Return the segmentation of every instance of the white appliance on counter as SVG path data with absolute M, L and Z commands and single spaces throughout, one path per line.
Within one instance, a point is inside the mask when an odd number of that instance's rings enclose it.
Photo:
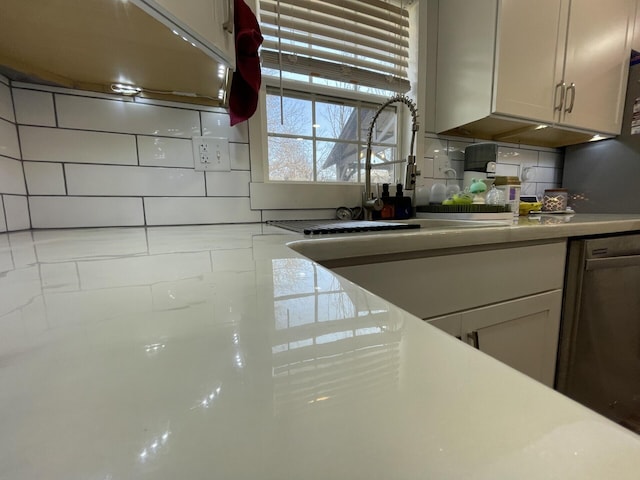
M 498 144 L 489 142 L 483 142 L 470 145 L 465 148 L 464 170 L 463 179 L 463 189 L 467 188 L 472 184 L 473 179 L 482 180 L 486 182 L 488 188 L 490 188 L 496 175 L 496 165 L 498 153 Z

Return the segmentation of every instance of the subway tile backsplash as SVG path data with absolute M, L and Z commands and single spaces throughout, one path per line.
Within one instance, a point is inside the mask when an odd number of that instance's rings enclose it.
M 0 156 L 0 193 L 22 195 L 26 195 L 25 184 L 20 160 Z
M 27 200 L 27 196 L 17 195 L 3 195 L 4 205 L 4 210 L 6 218 L 7 230 L 9 231 L 22 230 L 31 228 Z
M 250 200 L 251 167 L 248 126 L 246 122 L 230 128 L 228 114 L 221 109 L 180 103 L 140 99 L 19 83 L 14 84 L 0 76 L 0 232 L 25 229 L 117 226 L 252 223 L 274 219 L 329 218 L 334 214 L 332 208 L 316 208 L 305 192 L 296 200 L 303 209 L 273 210 L 252 210 Z M 547 188 L 558 186 L 561 178 L 563 160 L 561 150 L 499 144 L 499 173 L 524 177 L 523 193 L 540 194 Z M 426 133 L 425 157 L 419 160 L 421 175 L 419 184 L 429 187 L 434 183 L 462 184 L 464 148 L 475 140 Z M 229 138 L 231 172 L 195 172 L 191 137 L 200 135 Z M 454 170 L 442 171 L 442 163 Z
M 10 157 L 16 159 L 21 159 L 20 150 L 16 128 L 15 124 L 11 121 L 0 118 L 0 156 Z
M 65 166 L 68 195 L 125 196 L 205 196 L 205 186 L 204 173 L 189 169 L 92 165 L 69 164 Z
M 19 133 L 22 146 L 23 160 L 40 161 L 51 161 L 69 163 L 111 164 L 118 165 L 137 165 L 138 161 L 136 149 L 136 140 L 134 135 L 111 133 L 26 126 L 19 126 Z
M 147 225 L 154 225 L 210 224 L 215 223 L 248 223 L 261 221 L 261 211 L 251 211 L 249 198 L 231 198 L 219 197 L 215 198 L 144 198 Z
M 55 94 L 55 100 L 59 127 L 67 128 L 120 133 L 141 134 L 174 137 L 190 138 L 195 135 L 201 135 L 199 113 L 194 109 L 168 107 L 136 103 L 119 99 L 114 100 L 90 98 L 73 95 L 65 95 Z
M 24 161 L 23 166 L 29 195 L 65 195 L 66 191 L 63 167 L 62 163 L 34 162 Z
M 522 194 L 542 196 L 546 188 L 557 188 L 561 186 L 562 178 L 563 157 L 561 149 L 556 149 L 523 145 L 521 146 L 498 142 L 497 175 L 516 176 L 520 178 L 522 183 Z M 425 157 L 420 165 L 421 174 L 418 184 L 428 189 L 435 183 L 442 182 L 448 185 L 456 184 L 462 187 L 464 164 L 464 153 L 465 147 L 473 143 L 486 141 L 458 137 L 442 136 L 428 132 L 425 136 Z M 436 166 L 446 164 L 456 172 L 448 171 L 443 172 Z
M 52 93 L 33 90 L 13 88 L 12 90 L 16 116 L 16 123 L 24 125 L 56 126 L 55 110 Z
M 1 118 L 10 122 L 15 123 L 15 120 L 10 87 L 3 83 L 0 83 L 0 118 Z
M 29 204 L 33 228 L 64 228 L 118 226 L 144 226 L 144 210 L 141 198 L 119 197 L 87 197 L 65 196 L 29 196 Z
M 165 137 L 137 136 L 138 148 L 138 153 L 140 165 L 147 166 L 177 167 L 188 168 L 193 168 L 194 164 L 192 153 L 192 142 L 186 139 L 168 138 Z

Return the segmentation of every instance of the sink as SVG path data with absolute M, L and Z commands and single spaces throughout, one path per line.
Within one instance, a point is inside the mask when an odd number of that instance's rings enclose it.
M 427 229 L 433 230 L 488 227 L 500 225 L 505 225 L 505 222 L 494 220 L 437 219 L 414 218 L 405 220 L 353 221 L 327 220 L 306 220 L 272 221 L 266 222 L 272 225 L 300 233 L 309 234 L 370 233 L 378 233 L 384 231 Z

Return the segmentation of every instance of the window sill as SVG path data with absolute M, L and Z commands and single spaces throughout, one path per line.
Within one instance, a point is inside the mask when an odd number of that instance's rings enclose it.
M 341 206 L 353 207 L 361 204 L 363 184 L 336 184 L 267 182 L 263 183 L 251 182 L 250 187 L 250 195 L 251 209 L 267 209 L 334 209 Z

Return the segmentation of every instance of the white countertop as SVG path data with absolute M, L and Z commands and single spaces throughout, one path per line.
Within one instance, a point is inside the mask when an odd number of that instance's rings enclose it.
M 515 242 L 537 241 L 551 239 L 634 231 L 640 231 L 640 215 L 622 214 L 575 214 L 569 215 L 543 214 L 516 218 L 514 223 L 477 228 L 446 227 L 443 221 L 439 227 L 378 233 L 334 235 L 301 236 L 301 240 L 293 242 L 290 246 L 297 251 L 308 257 L 320 262 L 344 258 L 351 259 L 379 255 L 416 252 L 430 250 Z
M 24 232 L 0 235 L 0 479 L 9 479 L 351 479 L 638 479 L 640 475 L 640 437 L 464 344 L 292 251 L 286 244 L 303 236 L 263 225 L 96 229 Z M 422 237 L 447 236 L 455 243 L 470 234 L 475 242 L 478 230 L 421 233 Z M 609 220 L 599 228 L 640 229 L 640 220 Z M 496 241 L 504 241 L 505 227 L 495 227 Z M 508 235 L 519 236 L 520 225 Z

